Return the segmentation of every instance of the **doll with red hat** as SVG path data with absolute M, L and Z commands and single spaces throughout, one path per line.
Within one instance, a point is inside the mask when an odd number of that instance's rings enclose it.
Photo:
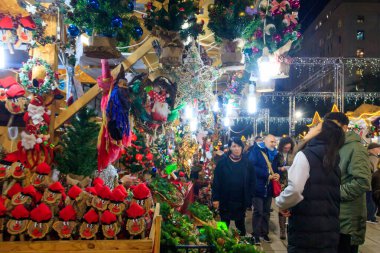
M 38 164 L 35 171 L 32 176 L 30 181 L 33 186 L 40 189 L 44 189 L 49 186 L 52 182 L 51 177 L 51 169 L 50 165 L 44 162 Z
M 27 229 L 29 222 L 29 216 L 30 214 L 28 210 L 22 205 L 17 205 L 11 212 L 11 216 L 7 223 L 7 232 L 11 235 L 10 240 L 11 241 L 15 241 L 19 236 L 20 241 L 24 241 L 24 234 Z
M 29 185 L 29 186 L 23 188 L 22 191 L 17 193 L 12 196 L 11 203 L 13 206 L 22 205 L 23 205 L 29 208 L 40 200 L 39 195 L 39 194 L 33 185 Z
M 110 200 L 112 193 L 108 186 L 104 185 L 98 189 L 97 192 L 97 196 L 94 196 L 91 203 L 92 207 L 94 207 L 98 212 L 102 212 L 106 210 L 110 201 Z
M 14 44 L 17 38 L 13 31 L 15 30 L 15 25 L 11 17 L 9 16 L 5 16 L 0 19 L 0 29 L 1 33 L 0 42 L 1 42 L 8 45 L 8 48 L 11 53 L 15 52 L 13 50 L 12 44 Z
M 147 212 L 153 208 L 153 200 L 150 189 L 143 183 L 138 184 L 133 190 L 133 196 L 132 203 L 135 202 L 142 206 L 145 210 Z
M 126 212 L 128 219 L 126 225 L 126 230 L 130 233 L 131 237 L 139 235 L 143 238 L 144 238 L 146 227 L 146 222 L 144 217 L 145 215 L 145 209 L 135 202 L 134 201 Z
M 9 172 L 7 176 L 7 179 L 9 183 L 6 188 L 6 191 L 16 183 L 18 182 L 22 185 L 26 185 L 25 179 L 26 179 L 28 173 L 29 176 L 29 170 L 26 169 L 24 165 L 20 160 L 19 154 L 18 152 L 8 153 L 7 156 L 3 160 L 9 163 L 7 164 L 12 163 L 11 164 L 9 168 Z
M 55 182 L 45 189 L 43 196 L 42 201 L 50 207 L 55 216 L 58 212 L 59 206 L 63 204 L 63 200 L 64 200 L 66 196 L 64 192 L 65 190 L 63 186 L 62 186 L 60 182 Z
M 52 223 L 53 222 L 52 218 L 53 216 L 52 212 L 46 204 L 42 203 L 39 205 L 30 212 L 30 217 L 31 221 L 29 222 L 28 229 L 28 235 L 33 239 L 42 239 L 50 232 Z
M 25 95 L 25 91 L 23 87 L 18 84 L 16 84 L 12 86 L 6 91 L 7 100 L 5 102 L 5 106 L 8 111 L 12 114 L 15 115 L 24 113 L 26 109 L 28 103 L 28 99 L 23 95 Z
M 53 228 L 57 233 L 60 239 L 72 239 L 72 235 L 75 234 L 76 226 L 77 228 L 77 214 L 73 206 L 71 205 L 67 205 L 66 207 L 62 209 L 59 213 L 59 220 L 54 222 L 53 227 Z
M 1 160 L 0 163 L 0 184 L 2 188 L 0 188 L 2 191 L 3 192 L 7 189 L 7 185 L 8 181 L 7 180 L 9 176 L 9 170 L 12 163 L 10 162 L 4 161 L 6 160 Z
M 90 209 L 83 217 L 83 220 L 79 230 L 80 237 L 83 239 L 96 239 L 96 235 L 99 229 L 99 216 L 95 210 L 94 209 Z
M 7 76 L 7 77 L 0 79 L 0 102 L 5 102 L 7 99 L 6 91 L 12 86 L 18 84 L 16 80 L 13 76 Z
M 86 211 L 88 205 L 87 204 L 87 199 L 92 196 L 81 189 L 81 188 L 76 185 L 74 185 L 68 190 L 66 199 L 65 200 L 65 205 L 72 205 L 78 216 L 79 217 L 83 217 L 83 216 Z
M 17 21 L 19 21 L 19 25 L 17 29 L 17 35 L 18 39 L 15 45 L 15 48 L 19 48 L 23 43 L 26 44 L 32 43 L 31 42 L 33 38 L 33 32 L 36 28 L 37 27 L 31 16 L 25 16 L 27 17 L 22 17 Z
M 0 197 L 0 242 L 3 241 L 3 234 L 4 228 L 5 216 L 7 212 L 7 204 L 5 203 L 7 200 L 6 198 Z
M 128 206 L 124 202 L 127 196 L 127 192 L 125 191 L 124 193 L 120 188 L 116 188 L 112 191 L 111 200 L 108 206 L 108 210 L 112 213 L 118 217 L 118 220 L 121 224 L 122 220 L 122 215 L 126 209 L 127 207 Z
M 111 212 L 108 210 L 107 210 L 102 214 L 101 218 L 102 230 L 103 234 L 106 239 L 114 239 L 116 240 L 119 233 L 121 229 L 121 226 L 117 219 L 116 215 Z

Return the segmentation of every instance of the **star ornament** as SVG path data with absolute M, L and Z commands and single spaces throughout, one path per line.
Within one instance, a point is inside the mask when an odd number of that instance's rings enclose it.
M 47 26 L 47 23 L 44 21 L 43 20 L 41 24 L 43 27 Z
M 67 48 L 65 51 L 65 53 L 69 55 L 70 56 L 74 55 L 75 54 L 75 50 L 72 48 Z
M 34 15 L 37 11 L 37 7 L 33 5 L 29 4 L 26 6 L 26 10 L 30 13 Z

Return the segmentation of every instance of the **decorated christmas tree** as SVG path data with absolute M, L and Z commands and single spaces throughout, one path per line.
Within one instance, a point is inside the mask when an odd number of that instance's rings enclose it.
M 84 108 L 79 111 L 73 118 L 71 122 L 72 126 L 68 127 L 65 134 L 63 135 L 60 143 L 58 143 L 57 150 L 60 150 L 56 153 L 55 162 L 56 160 L 57 169 L 62 173 L 67 174 L 71 173 L 72 174 L 86 176 L 91 176 L 97 169 L 97 138 L 99 130 L 99 125 L 92 119 L 97 116 L 94 111 Z

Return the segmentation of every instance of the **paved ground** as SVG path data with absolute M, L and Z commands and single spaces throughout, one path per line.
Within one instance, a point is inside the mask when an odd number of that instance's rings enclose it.
M 269 244 L 264 242 L 262 244 L 262 248 L 265 253 L 283 253 L 287 252 L 287 240 L 283 241 L 279 239 L 279 234 L 278 215 L 276 211 L 271 212 L 270 231 L 270 236 L 273 242 Z M 380 224 L 368 224 L 367 222 L 367 227 L 366 240 L 364 245 L 360 247 L 359 253 L 380 253 Z M 252 212 L 247 212 L 246 227 L 248 233 L 252 232 Z M 378 219 L 380 220 L 379 216 Z

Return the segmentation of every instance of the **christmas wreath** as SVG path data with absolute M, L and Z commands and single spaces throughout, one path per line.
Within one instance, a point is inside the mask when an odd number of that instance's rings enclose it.
M 277 61 L 280 62 L 290 63 L 284 56 L 289 53 L 291 49 L 295 50 L 299 47 L 301 39 L 300 26 L 298 19 L 298 11 L 300 7 L 300 0 L 256 0 L 255 4 L 246 8 L 246 13 L 255 17 L 247 27 L 243 33 L 243 37 L 246 41 L 244 49 L 244 53 L 246 57 L 246 63 L 250 65 L 249 69 L 254 70 L 257 66 L 257 60 L 262 56 L 266 54 L 276 54 Z
M 36 95 L 42 95 L 56 89 L 57 87 L 56 77 L 54 72 L 50 65 L 44 60 L 37 58 L 33 58 L 35 59 L 30 59 L 24 64 L 20 70 L 20 74 L 19 75 L 22 86 L 28 91 Z M 31 74 L 33 67 L 37 66 L 43 66 L 45 70 L 46 75 L 44 79 L 39 80 L 35 79 L 31 80 Z

